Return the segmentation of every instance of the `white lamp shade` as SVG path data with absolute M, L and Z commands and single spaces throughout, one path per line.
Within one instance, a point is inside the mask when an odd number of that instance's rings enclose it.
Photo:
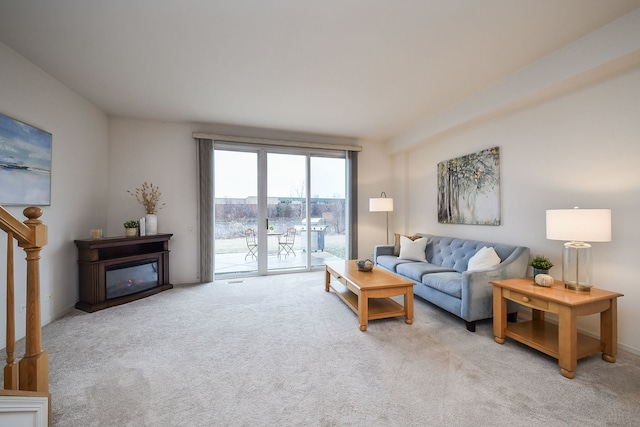
M 392 212 L 394 208 L 393 207 L 393 198 L 380 197 L 382 198 L 369 198 L 369 211 L 374 212 Z
M 588 242 L 606 242 L 611 241 L 611 209 L 581 209 L 575 208 L 572 209 L 546 210 L 546 238 L 553 240 Z

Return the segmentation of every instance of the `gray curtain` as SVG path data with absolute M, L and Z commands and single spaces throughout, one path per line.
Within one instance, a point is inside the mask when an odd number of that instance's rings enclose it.
M 358 251 L 357 244 L 358 240 L 357 225 L 357 202 L 358 198 L 357 185 L 357 151 L 346 151 L 346 162 L 347 172 L 346 170 L 347 188 L 346 200 L 347 208 L 347 216 L 349 235 L 347 241 L 347 259 L 356 259 L 358 256 Z
M 200 268 L 200 278 L 201 282 L 212 282 L 214 279 L 214 268 L 213 264 L 214 260 L 214 215 L 213 211 L 214 207 L 214 171 L 213 140 L 207 139 L 197 139 L 198 162 L 199 178 L 199 217 L 200 221 L 199 240 Z

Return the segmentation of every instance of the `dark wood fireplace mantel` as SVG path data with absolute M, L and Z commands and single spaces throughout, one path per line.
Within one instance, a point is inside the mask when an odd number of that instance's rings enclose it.
M 92 312 L 149 296 L 174 287 L 169 282 L 169 250 L 168 243 L 173 234 L 159 234 L 146 236 L 126 237 L 108 237 L 97 239 L 74 240 L 78 250 L 79 278 L 79 300 L 74 307 L 83 311 Z M 139 292 L 114 298 L 107 298 L 106 281 L 106 272 L 110 269 L 145 262 L 157 262 L 158 283 L 155 287 Z

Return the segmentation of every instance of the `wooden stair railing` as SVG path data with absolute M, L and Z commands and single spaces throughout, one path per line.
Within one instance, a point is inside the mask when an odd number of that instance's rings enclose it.
M 47 243 L 47 227 L 39 218 L 42 214 L 42 210 L 37 207 L 28 207 L 22 212 L 28 219 L 22 223 L 0 205 L 0 229 L 7 233 L 7 275 L 6 344 L 7 360 L 4 370 L 4 389 L 49 393 L 48 363 L 48 354 L 42 350 L 40 302 L 40 276 L 39 269 L 40 251 Z M 24 357 L 16 364 L 15 355 L 15 314 L 13 260 L 14 238 L 25 251 L 27 264 L 26 287 L 26 337 Z

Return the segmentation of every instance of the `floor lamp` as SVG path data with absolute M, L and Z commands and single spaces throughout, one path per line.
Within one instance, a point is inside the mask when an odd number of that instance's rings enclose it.
M 369 212 L 386 212 L 386 238 L 387 246 L 389 243 L 389 234 L 388 217 L 388 213 L 394 211 L 393 204 L 393 198 L 388 198 L 385 192 L 382 192 L 379 198 L 369 198 Z

